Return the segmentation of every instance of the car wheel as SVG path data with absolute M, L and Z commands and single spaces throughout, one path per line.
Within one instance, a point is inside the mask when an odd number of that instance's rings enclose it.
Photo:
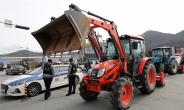
M 40 93 L 41 89 L 40 85 L 37 83 L 33 83 L 29 85 L 28 88 L 28 96 L 32 97 L 38 95 Z
M 26 72 L 22 73 L 25 74 L 25 73 Z
M 8 72 L 6 72 L 6 75 L 8 75 Z
M 75 79 L 75 84 L 77 85 L 79 82 L 79 77 L 77 75 Z

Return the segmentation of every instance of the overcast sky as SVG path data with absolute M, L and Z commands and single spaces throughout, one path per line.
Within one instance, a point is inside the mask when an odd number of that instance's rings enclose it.
M 53 16 L 58 17 L 62 15 L 64 11 L 69 9 L 69 5 L 72 3 L 76 4 L 81 9 L 92 12 L 103 17 L 115 22 L 118 27 L 117 27 L 119 35 L 126 34 L 132 34 L 136 35 L 141 34 L 148 30 L 153 30 L 166 33 L 172 33 L 174 34 L 183 30 L 184 24 L 184 7 L 183 0 L 0 0 L 0 22 L 4 22 L 4 19 L 12 20 L 12 23 L 30 27 L 30 30 L 25 30 L 12 27 L 13 28 L 8 28 L 3 25 L 5 24 L 0 23 L 0 54 L 8 53 L 17 51 L 28 48 L 31 51 L 38 52 L 42 52 L 41 47 L 31 34 L 31 32 L 35 31 L 42 27 L 50 22 L 50 17 Z M 103 36 L 103 40 L 107 38 L 106 36 Z

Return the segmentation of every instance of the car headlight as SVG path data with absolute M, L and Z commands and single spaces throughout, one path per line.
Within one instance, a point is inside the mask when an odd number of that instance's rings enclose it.
M 97 76 L 98 77 L 100 77 L 104 75 L 105 71 L 105 69 L 99 69 Z
M 24 81 L 17 82 L 13 84 L 10 85 L 12 86 L 16 86 L 21 85 L 27 82 L 25 81 L 27 80 L 22 80 Z

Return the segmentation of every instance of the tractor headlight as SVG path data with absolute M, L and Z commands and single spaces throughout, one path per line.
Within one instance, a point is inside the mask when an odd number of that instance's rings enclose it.
M 27 80 L 25 80 L 11 84 L 11 86 L 16 86 L 21 85 L 27 82 L 25 81 Z
M 93 69 L 95 70 L 90 69 L 89 72 L 89 77 L 95 77 L 93 78 L 98 77 L 102 77 L 104 75 L 105 71 L 105 69 L 101 69 L 97 70 L 99 69 Z
M 98 77 L 100 77 L 104 75 L 105 71 L 105 69 L 99 69 L 97 76 Z

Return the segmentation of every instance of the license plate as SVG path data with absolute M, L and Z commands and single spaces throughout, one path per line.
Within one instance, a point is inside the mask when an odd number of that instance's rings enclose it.
M 20 69 L 18 70 L 22 70 L 24 69 Z
M 1 93 L 5 93 L 5 89 L 1 89 Z
M 98 86 L 96 86 L 90 85 L 89 88 L 89 90 L 93 91 L 97 91 L 99 89 Z

